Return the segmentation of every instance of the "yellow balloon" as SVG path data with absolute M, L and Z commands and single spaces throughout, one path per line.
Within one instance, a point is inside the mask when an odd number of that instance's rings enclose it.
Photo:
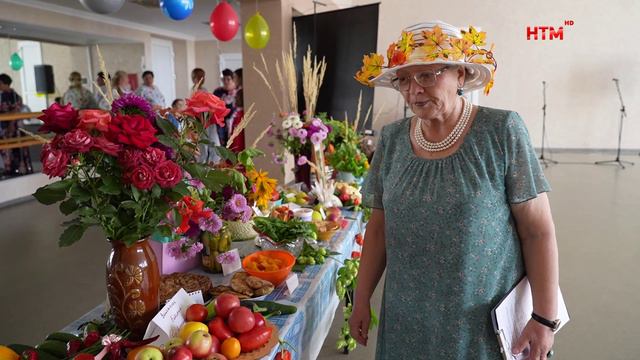
M 270 30 L 268 25 L 265 19 L 258 12 L 249 19 L 245 26 L 244 32 L 244 36 L 245 40 L 250 47 L 256 49 L 261 49 L 265 47 L 269 41 L 270 37 Z

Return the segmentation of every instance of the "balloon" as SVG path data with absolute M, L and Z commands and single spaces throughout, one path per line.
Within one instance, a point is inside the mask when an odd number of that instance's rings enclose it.
M 194 0 L 160 0 L 160 7 L 164 15 L 174 20 L 183 20 L 190 16 L 193 10 L 194 6 Z
M 117 12 L 124 4 L 125 0 L 79 0 L 82 5 L 88 10 L 101 14 L 109 14 Z
M 238 31 L 239 27 L 239 18 L 233 7 L 224 0 L 220 3 L 219 3 L 210 15 L 210 25 L 211 31 L 214 37 L 221 41 L 229 41 L 234 38 Z
M 244 34 L 245 40 L 250 47 L 256 49 L 261 49 L 265 47 L 269 41 L 270 37 L 270 32 L 269 27 L 265 19 L 258 12 L 249 19 L 245 27 Z
M 22 59 L 17 52 L 15 52 L 11 55 L 10 59 L 9 64 L 12 70 L 17 71 L 21 69 L 23 67 L 24 63 Z

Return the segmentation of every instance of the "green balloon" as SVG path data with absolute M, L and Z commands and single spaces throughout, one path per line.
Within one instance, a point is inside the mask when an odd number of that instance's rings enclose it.
M 269 26 L 264 18 L 263 18 L 258 11 L 256 14 L 249 19 L 245 26 L 244 32 L 244 36 L 245 40 L 250 47 L 256 49 L 261 49 L 265 47 L 269 41 L 270 37 L 270 33 Z
M 21 69 L 23 67 L 24 63 L 23 61 L 17 52 L 15 52 L 11 55 L 10 59 L 9 64 L 12 70 L 17 71 Z

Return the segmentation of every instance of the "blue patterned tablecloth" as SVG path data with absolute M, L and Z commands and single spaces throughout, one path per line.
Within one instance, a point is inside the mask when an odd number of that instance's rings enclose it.
M 322 265 L 308 266 L 303 273 L 298 273 L 299 285 L 291 295 L 287 294 L 283 283 L 264 299 L 297 306 L 298 311 L 294 314 L 286 316 L 277 316 L 269 319 L 279 328 L 280 337 L 293 346 L 295 350 L 292 354 L 294 359 L 316 359 L 321 349 L 332 323 L 335 312 L 339 303 L 335 290 L 335 283 L 337 271 L 342 264 L 330 258 Z M 356 234 L 363 231 L 362 214 L 343 211 L 343 215 L 348 219 L 349 223 L 346 228 L 336 233 L 335 237 L 326 245 L 330 249 L 341 254 L 334 257 L 341 262 L 350 257 L 355 245 L 354 239 Z M 62 330 L 72 332 L 81 324 L 101 316 L 105 308 L 104 302 Z M 220 275 L 213 275 L 195 269 L 194 272 L 208 275 L 212 280 L 214 286 L 221 284 L 228 284 L 230 277 L 225 278 Z M 269 356 L 262 359 L 269 360 L 274 358 L 278 349 L 275 347 Z

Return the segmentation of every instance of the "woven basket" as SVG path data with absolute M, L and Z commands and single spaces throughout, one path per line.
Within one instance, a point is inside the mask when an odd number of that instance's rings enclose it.
M 256 238 L 258 234 L 253 228 L 253 221 L 251 221 L 244 223 L 240 221 L 227 221 L 226 224 L 228 229 L 231 233 L 232 241 L 239 241 L 252 240 Z

